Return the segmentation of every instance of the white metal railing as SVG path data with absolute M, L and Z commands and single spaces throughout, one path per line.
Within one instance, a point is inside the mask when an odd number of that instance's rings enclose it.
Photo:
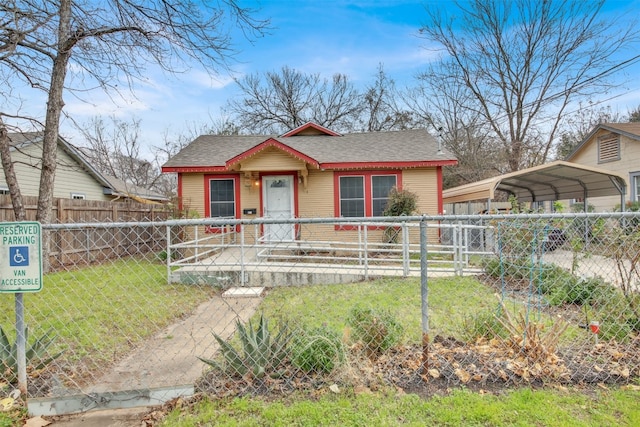
M 168 272 L 180 267 L 208 265 L 217 269 L 233 267 L 243 271 L 247 268 L 278 268 L 290 271 L 312 267 L 316 270 L 336 270 L 361 269 L 366 277 L 371 273 L 383 271 L 396 271 L 400 277 L 420 273 L 420 261 L 419 222 L 376 222 L 364 219 L 358 222 L 345 222 L 332 218 L 318 218 L 313 224 L 328 224 L 339 227 L 347 225 L 358 232 L 354 240 L 324 239 L 322 233 L 313 233 L 312 224 L 298 224 L 305 227 L 307 238 L 273 241 L 263 231 L 268 220 L 260 218 L 245 224 L 228 224 L 215 227 L 217 233 L 203 233 L 200 229 L 207 226 L 205 222 L 186 225 L 180 231 L 190 239 L 169 244 L 167 252 L 178 256 L 168 257 Z M 487 235 L 493 235 L 492 227 L 458 223 L 428 223 L 427 227 L 440 237 L 432 243 L 427 242 L 428 266 L 431 271 L 449 272 L 459 275 L 478 270 L 471 263 L 471 256 L 492 254 L 492 248 L 487 246 Z M 391 226 L 398 230 L 396 242 L 387 242 L 380 240 L 380 232 L 373 238 L 370 229 L 378 229 Z M 169 227 L 167 241 L 172 243 L 172 235 Z

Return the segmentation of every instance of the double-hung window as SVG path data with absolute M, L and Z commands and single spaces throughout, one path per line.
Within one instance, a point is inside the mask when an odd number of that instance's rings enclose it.
M 239 210 L 238 199 L 238 178 L 233 176 L 207 176 L 205 180 L 207 187 L 205 212 L 207 217 L 214 218 L 237 218 Z M 207 231 L 214 232 L 221 232 L 220 227 L 209 227 Z
M 400 173 L 396 171 L 372 171 L 368 172 L 360 172 L 336 173 L 335 177 L 336 213 L 336 217 L 369 217 L 382 216 L 388 202 L 389 193 L 393 187 L 400 187 Z

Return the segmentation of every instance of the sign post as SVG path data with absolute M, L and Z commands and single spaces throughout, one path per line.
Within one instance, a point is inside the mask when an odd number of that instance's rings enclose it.
M 24 307 L 23 292 L 39 292 L 42 288 L 42 252 L 41 225 L 37 222 L 10 222 L 8 223 L 0 223 L 0 292 L 9 293 L 15 293 L 16 327 L 16 340 L 18 373 L 18 387 L 22 395 L 26 397 L 27 389 L 26 360 L 26 328 L 24 320 Z

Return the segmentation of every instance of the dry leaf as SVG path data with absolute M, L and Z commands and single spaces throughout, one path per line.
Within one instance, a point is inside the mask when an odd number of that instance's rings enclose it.
M 429 375 L 433 378 L 438 378 L 440 377 L 440 373 L 438 369 L 433 368 L 428 370 Z
M 7 411 L 13 408 L 15 401 L 12 397 L 8 397 L 1 400 L 0 401 L 0 411 Z
M 466 371 L 462 369 L 455 369 L 455 373 L 462 383 L 466 383 L 465 384 L 469 382 L 471 378 L 471 375 Z
M 28 419 L 25 424 L 24 427 L 43 427 L 47 426 L 51 424 L 51 422 L 42 418 L 41 416 L 39 416 Z

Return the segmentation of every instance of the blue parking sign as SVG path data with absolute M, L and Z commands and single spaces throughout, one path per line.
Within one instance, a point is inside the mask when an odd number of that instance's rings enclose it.
M 10 258 L 9 263 L 11 267 L 25 267 L 29 266 L 29 246 L 9 246 L 9 254 Z

